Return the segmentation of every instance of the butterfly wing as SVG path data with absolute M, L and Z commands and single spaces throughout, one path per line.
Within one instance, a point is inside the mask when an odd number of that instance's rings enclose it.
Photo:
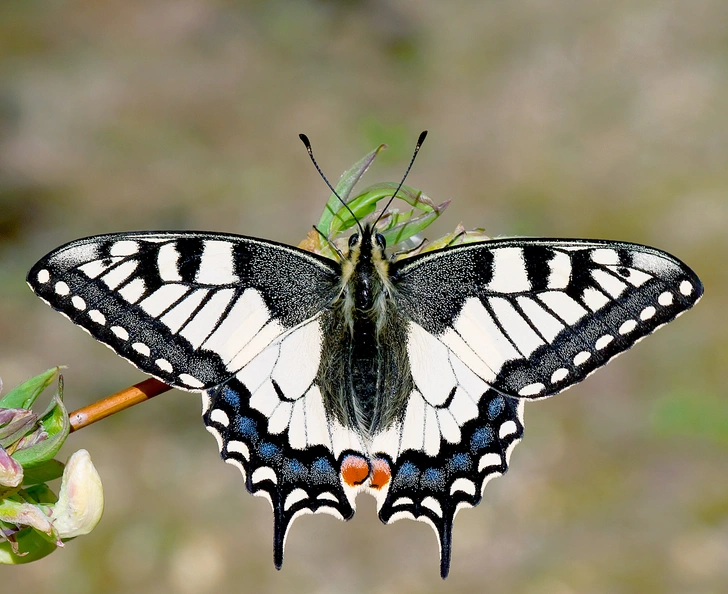
M 465 245 L 395 263 L 392 275 L 399 290 L 400 305 L 412 322 L 410 333 L 424 332 L 434 337 L 494 389 L 507 396 L 532 399 L 551 396 L 578 382 L 647 335 L 693 306 L 702 295 L 703 286 L 693 271 L 671 255 L 649 247 L 627 243 L 581 240 L 515 239 Z
M 69 243 L 44 257 L 30 271 L 27 282 L 41 298 L 139 368 L 178 388 L 203 392 L 203 421 L 217 440 L 223 460 L 240 468 L 250 493 L 268 498 L 274 511 L 274 562 L 280 568 L 286 535 L 293 520 L 303 513 L 326 512 L 346 520 L 353 515 L 357 485 L 342 479 L 342 460 L 365 462 L 360 438 L 326 411 L 315 379 L 321 359 L 321 312 L 339 293 L 340 272 L 337 263 L 288 246 L 241 236 L 188 232 L 155 232 L 97 236 Z
M 354 515 L 357 486 L 343 480 L 342 460 L 361 460 L 368 473 L 362 442 L 354 432 L 342 426 L 325 408 L 315 377 L 319 362 L 321 337 L 317 320 L 312 320 L 266 349 L 231 380 L 206 392 L 203 417 L 208 430 L 217 438 L 222 458 L 239 469 L 243 475 L 247 490 L 253 494 L 265 497 L 271 503 L 274 517 L 274 563 L 279 570 L 283 561 L 285 540 L 292 522 L 302 514 L 325 512 L 345 521 Z
M 42 299 L 143 371 L 174 387 L 198 391 L 220 384 L 231 378 L 270 343 L 313 316 L 329 303 L 336 294 L 339 276 L 338 263 L 288 246 L 241 236 L 192 232 L 140 232 L 97 236 L 74 241 L 51 252 L 32 267 L 27 279 L 30 286 Z
M 435 528 L 441 546 L 441 574 L 448 575 L 452 522 L 459 508 L 478 505 L 486 481 L 507 471 L 509 453 L 523 434 L 523 400 L 550 396 L 573 385 L 648 334 L 693 306 L 704 291 L 698 277 L 685 265 L 665 252 L 635 244 L 580 240 L 509 239 L 459 246 L 399 261 L 390 268 L 398 306 L 408 321 L 407 349 L 414 387 L 400 420 L 374 440 L 373 452 L 392 460 L 390 485 L 375 494 L 379 503 L 379 516 L 386 523 L 405 517 L 426 521 Z

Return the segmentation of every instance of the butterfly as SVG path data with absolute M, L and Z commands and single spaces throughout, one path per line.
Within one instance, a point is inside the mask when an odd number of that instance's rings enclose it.
M 450 566 L 453 519 L 460 509 L 478 505 L 487 481 L 507 472 L 511 451 L 524 435 L 523 403 L 562 392 L 694 305 L 704 292 L 697 274 L 673 256 L 648 246 L 615 241 L 529 238 L 496 239 L 453 246 L 398 259 L 388 256 L 385 238 L 374 223 L 361 225 L 335 259 L 264 239 L 200 231 L 119 233 L 74 240 L 43 257 L 29 272 L 28 284 L 42 299 L 141 370 L 174 387 L 202 393 L 204 424 L 217 440 L 222 458 L 241 470 L 248 492 L 268 498 L 274 515 L 274 564 L 281 568 L 286 537 L 293 520 L 302 514 L 326 512 L 346 521 L 354 515 L 356 495 L 364 490 L 376 498 L 379 518 L 386 524 L 407 517 L 428 523 L 436 533 L 440 549 L 440 574 L 446 578 Z

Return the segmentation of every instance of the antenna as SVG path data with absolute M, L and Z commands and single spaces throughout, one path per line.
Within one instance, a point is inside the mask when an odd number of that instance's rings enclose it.
M 386 205 L 377 219 L 374 223 L 373 228 L 375 228 L 378 222 L 394 200 L 398 192 L 401 188 L 411 169 L 418 153 L 429 131 L 425 130 L 419 136 L 414 151 L 413 155 L 402 179 L 394 193 Z
M 314 157 L 309 139 L 305 134 L 299 134 L 299 137 L 305 146 L 311 160 L 319 174 L 326 184 L 346 209 L 347 209 L 354 219 L 362 235 L 365 233 L 358 219 L 346 202 L 342 199 L 328 180 L 318 165 Z

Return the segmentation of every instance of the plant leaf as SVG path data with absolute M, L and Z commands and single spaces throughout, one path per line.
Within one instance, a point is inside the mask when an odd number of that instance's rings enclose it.
M 24 470 L 23 486 L 38 485 L 58 478 L 62 476 L 64 468 L 64 464 L 58 460 L 52 459 L 32 466 Z M 45 503 L 54 503 L 47 501 L 41 501 Z
M 351 168 L 344 172 L 335 187 L 336 192 L 344 202 L 347 202 L 352 190 L 370 166 L 380 151 L 386 148 L 386 144 L 382 144 L 357 162 Z M 325 235 L 331 236 L 332 226 L 335 219 L 339 219 L 340 224 L 346 218 L 350 219 L 351 215 L 343 206 L 340 200 L 332 193 L 328 200 L 317 226 Z
M 61 398 L 62 384 L 59 388 L 59 393 L 54 396 L 52 408 L 40 419 L 40 425 L 48 434 L 47 438 L 27 448 L 18 450 L 13 453 L 13 458 L 22 465 L 26 471 L 52 459 L 61 447 L 70 432 L 70 422 L 69 417 Z
M 13 536 L 14 543 L 6 541 L 0 543 L 0 564 L 22 564 L 38 560 L 53 552 L 58 546 L 54 543 L 50 542 L 36 531 L 30 528 L 26 528 Z M 13 552 L 13 545 L 15 545 L 17 552 Z
M 55 381 L 59 374 L 61 367 L 55 367 L 44 372 L 30 379 L 13 389 L 0 400 L 0 408 L 23 408 L 28 409 L 42 392 Z

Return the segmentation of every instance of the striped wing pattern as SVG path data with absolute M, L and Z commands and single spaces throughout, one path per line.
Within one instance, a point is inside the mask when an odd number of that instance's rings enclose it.
M 339 272 L 335 262 L 286 246 L 239 236 L 191 232 L 159 232 L 107 235 L 77 240 L 55 250 L 39 261 L 29 272 L 28 281 L 32 289 L 50 305 L 142 370 L 177 388 L 198 391 L 220 384 L 232 377 L 267 345 L 316 314 L 330 302 L 337 287 Z
M 392 480 L 387 492 L 376 492 L 381 520 L 387 523 L 403 518 L 415 518 L 431 525 L 440 539 L 441 575 L 446 576 L 449 568 L 452 522 L 457 510 L 478 504 L 487 481 L 507 471 L 510 453 L 523 435 L 523 405 L 525 400 L 549 397 L 575 384 L 650 333 L 695 305 L 704 290 L 698 277 L 680 261 L 659 250 L 635 244 L 582 240 L 511 239 L 461 246 L 400 261 L 393 266 L 392 275 L 403 314 L 409 319 L 408 354 L 415 388 L 400 421 L 373 441 L 373 451 L 393 461 Z
M 393 423 L 371 437 L 341 425 L 325 407 L 316 378 L 327 354 L 322 351 L 321 312 L 337 298 L 341 272 L 338 263 L 284 245 L 240 236 L 192 232 L 152 232 L 97 236 L 69 243 L 41 259 L 28 274 L 29 285 L 45 301 L 142 370 L 177 388 L 203 392 L 203 417 L 208 430 L 216 437 L 223 459 L 239 468 L 251 493 L 268 498 L 274 510 L 274 561 L 280 568 L 286 536 L 293 520 L 302 514 L 325 512 L 346 520 L 354 514 L 356 493 L 365 489 L 377 499 L 380 519 L 387 524 L 405 517 L 425 521 L 434 528 L 440 544 L 442 577 L 449 571 L 453 519 L 460 508 L 478 505 L 487 481 L 506 472 L 512 450 L 523 435 L 524 400 L 549 397 L 578 382 L 647 335 L 693 306 L 703 293 L 701 282 L 687 266 L 665 252 L 636 244 L 583 240 L 508 239 L 458 246 L 397 261 L 390 266 L 394 302 L 407 325 L 406 347 L 414 389 Z

